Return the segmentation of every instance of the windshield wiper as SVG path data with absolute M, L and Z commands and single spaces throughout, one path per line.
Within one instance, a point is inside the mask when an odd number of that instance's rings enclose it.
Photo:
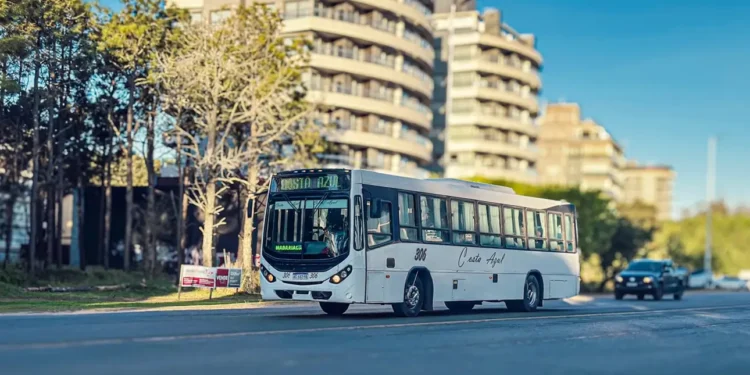
M 313 211 L 316 211 L 323 203 L 326 200 L 330 193 L 330 191 L 329 191 L 324 194 L 324 195 L 317 204 L 313 207 Z
M 293 201 L 288 197 L 287 193 L 282 193 L 282 195 L 286 201 L 295 211 L 295 213 L 298 213 L 300 211 L 300 207 L 294 205 Z

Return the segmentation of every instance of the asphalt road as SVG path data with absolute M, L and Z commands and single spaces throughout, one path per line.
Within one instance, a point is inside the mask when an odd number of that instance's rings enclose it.
M 509 313 L 501 303 L 483 306 L 468 314 L 454 315 L 439 310 L 413 319 L 392 317 L 389 307 L 357 306 L 340 319 L 324 316 L 316 306 L 291 306 L 236 310 L 67 314 L 63 315 L 0 315 L 0 374 L 129 374 L 207 374 L 212 375 L 235 374 L 473 374 L 687 374 L 750 375 L 750 293 L 687 293 L 683 300 L 639 301 L 629 298 L 620 302 L 608 297 L 548 302 L 546 307 L 533 314 Z

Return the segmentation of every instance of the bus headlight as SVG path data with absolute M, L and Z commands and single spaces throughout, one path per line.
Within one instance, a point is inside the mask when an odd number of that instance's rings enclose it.
M 270 283 L 272 283 L 276 281 L 276 280 L 275 276 L 271 273 L 262 265 L 260 266 L 262 276 Z
M 651 283 L 653 281 L 652 278 L 647 276 L 648 277 L 644 277 L 643 280 L 644 283 L 647 284 Z
M 331 283 L 335 284 L 339 284 L 340 283 L 344 280 L 351 274 L 352 270 L 352 266 L 347 266 L 341 271 L 334 275 L 329 279 Z

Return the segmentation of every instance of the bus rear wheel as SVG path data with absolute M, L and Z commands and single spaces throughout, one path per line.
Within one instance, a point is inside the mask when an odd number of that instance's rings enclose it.
M 539 282 L 536 276 L 532 275 L 528 275 L 524 284 L 523 294 L 524 298 L 523 300 L 515 300 L 505 301 L 507 307 L 510 311 L 517 312 L 532 312 L 536 310 L 540 302 L 541 296 Z
M 445 306 L 453 313 L 466 313 L 470 311 L 475 307 L 475 303 L 470 301 L 446 301 Z
M 342 303 L 320 302 L 320 307 L 326 314 L 334 316 L 340 316 L 344 314 L 348 310 L 349 304 Z
M 421 279 L 415 275 L 410 278 L 405 287 L 404 292 L 404 301 L 400 303 L 391 304 L 395 315 L 402 317 L 416 317 L 422 309 L 424 302 L 424 295 L 425 297 L 424 288 Z

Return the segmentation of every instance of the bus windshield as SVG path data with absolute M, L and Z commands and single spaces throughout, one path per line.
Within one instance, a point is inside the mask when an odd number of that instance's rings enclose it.
M 348 254 L 349 242 L 349 211 L 347 199 L 299 199 L 279 199 L 269 203 L 268 208 L 269 212 L 266 235 L 265 250 L 273 256 L 281 258 L 310 259 L 329 259 Z

